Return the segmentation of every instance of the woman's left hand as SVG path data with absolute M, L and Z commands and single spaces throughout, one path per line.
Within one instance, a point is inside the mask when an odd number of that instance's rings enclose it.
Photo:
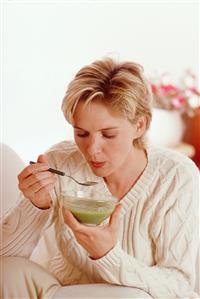
M 63 208 L 63 215 L 65 223 L 71 228 L 77 241 L 89 254 L 92 259 L 99 259 L 105 255 L 114 247 L 117 242 L 118 234 L 120 223 L 119 215 L 122 205 L 117 205 L 110 218 L 109 223 L 103 226 L 99 226 L 91 227 L 79 223 L 69 210 Z

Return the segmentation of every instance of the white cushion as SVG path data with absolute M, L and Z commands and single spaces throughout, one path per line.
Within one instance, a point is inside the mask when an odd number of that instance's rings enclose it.
M 154 298 L 150 296 L 150 295 L 143 291 L 139 289 L 131 287 L 125 287 L 116 285 L 104 284 L 88 284 L 84 285 L 77 285 L 62 287 L 57 291 L 53 298 L 55 299 L 66 298 L 79 298 L 77 299 L 86 298 L 108 298 L 106 299 L 113 298 L 119 298 L 123 299 L 128 298 Z
M 17 176 L 25 166 L 23 161 L 16 152 L 7 145 L 2 143 L 1 144 L 1 173 L 0 177 L 2 185 L 1 196 L 0 200 L 1 204 L 1 207 L 0 216 L 4 214 L 8 209 L 12 207 L 14 203 L 18 200 L 19 195 L 18 182 Z

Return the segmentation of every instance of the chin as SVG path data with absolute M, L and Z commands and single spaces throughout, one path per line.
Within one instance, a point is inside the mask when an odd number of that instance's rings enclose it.
M 109 176 L 112 172 L 113 171 L 106 169 L 108 170 L 104 169 L 99 169 L 93 168 L 91 167 L 92 172 L 97 176 L 100 177 L 105 177 Z
M 102 170 L 96 169 L 91 168 L 92 172 L 97 176 L 100 177 L 104 177 L 106 174 L 106 172 Z

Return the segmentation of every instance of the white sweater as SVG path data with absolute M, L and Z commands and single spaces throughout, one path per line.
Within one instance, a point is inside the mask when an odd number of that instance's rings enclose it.
M 193 298 L 199 296 L 193 292 L 195 275 L 195 262 L 198 244 L 198 211 L 199 189 L 199 172 L 191 160 L 180 154 L 169 150 L 150 147 L 147 147 L 148 163 L 146 168 L 139 180 L 121 201 L 122 207 L 121 215 L 122 219 L 118 241 L 115 247 L 103 257 L 97 260 L 92 260 L 84 249 L 78 244 L 71 231 L 63 222 L 59 201 L 61 191 L 74 190 L 82 190 L 88 187 L 82 187 L 65 177 L 59 177 L 58 183 L 51 194 L 54 205 L 50 210 L 41 210 L 32 205 L 30 201 L 22 196 L 14 208 L 3 218 L 2 240 L 0 255 L 30 257 L 52 272 L 63 285 L 74 284 L 105 282 L 113 284 L 137 287 L 145 291 L 155 298 Z M 54 146 L 46 153 L 50 166 L 71 174 L 81 181 L 88 180 L 98 180 L 99 184 L 91 188 L 97 192 L 111 195 L 103 179 L 95 176 L 90 169 L 82 155 L 74 144 L 67 142 L 63 142 Z

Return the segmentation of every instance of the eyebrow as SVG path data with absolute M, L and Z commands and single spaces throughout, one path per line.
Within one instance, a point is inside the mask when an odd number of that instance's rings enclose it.
M 110 127 L 106 128 L 103 128 L 97 131 L 104 131 L 109 130 L 118 129 L 118 127 Z M 86 132 L 88 131 L 80 127 L 76 126 L 73 127 L 76 129 L 80 129 Z

